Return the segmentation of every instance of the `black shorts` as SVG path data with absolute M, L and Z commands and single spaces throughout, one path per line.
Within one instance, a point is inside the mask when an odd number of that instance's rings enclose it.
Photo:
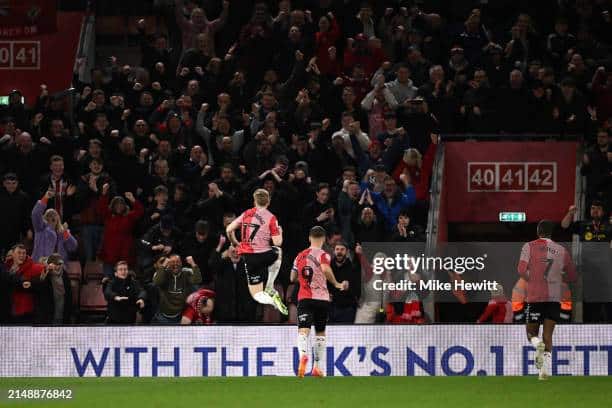
M 314 324 L 316 332 L 321 332 L 325 330 L 329 314 L 330 302 L 328 301 L 311 299 L 303 299 L 298 302 L 297 308 L 298 328 L 306 328 L 310 329 Z
M 525 315 L 525 307 L 523 304 L 523 307 L 519 310 L 517 310 L 513 311 L 513 322 L 518 323 L 524 323 L 526 322 Z
M 262 253 L 242 254 L 242 258 L 244 263 L 248 282 L 249 285 L 255 285 L 263 282 L 267 278 L 268 268 L 271 265 L 278 259 L 278 252 L 275 247 L 270 250 Z
M 561 308 L 559 302 L 539 302 L 537 303 L 527 303 L 525 307 L 525 313 L 526 323 L 542 323 L 545 319 L 552 320 L 556 322 L 560 322 L 560 312 Z

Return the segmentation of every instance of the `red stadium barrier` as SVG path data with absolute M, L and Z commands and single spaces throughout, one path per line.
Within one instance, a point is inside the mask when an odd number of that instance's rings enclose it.
M 576 151 L 578 145 L 574 142 L 447 142 L 445 148 L 444 189 L 446 208 L 440 210 L 446 212 L 447 222 L 499 222 L 499 212 L 525 212 L 529 223 L 545 218 L 560 220 L 565 214 L 569 205 L 573 204 L 575 191 Z

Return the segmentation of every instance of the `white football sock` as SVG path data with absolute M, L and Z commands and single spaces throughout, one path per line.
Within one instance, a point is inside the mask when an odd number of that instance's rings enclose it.
M 265 287 L 269 290 L 274 290 L 274 283 L 280 271 L 282 260 L 282 253 L 280 247 L 273 247 L 276 248 L 278 253 L 278 257 L 276 261 L 268 267 L 268 275 Z
M 307 354 L 308 342 L 308 337 L 307 335 L 302 333 L 298 333 L 297 343 L 298 351 L 299 349 L 300 358 Z
M 530 339 L 531 344 L 535 347 L 537 347 L 537 345 L 542 341 L 536 336 L 535 336 Z
M 258 292 L 253 295 L 254 300 L 261 304 L 275 305 L 273 300 L 272 297 L 263 291 L 259 292 Z
M 544 359 L 543 369 L 544 371 L 547 375 L 551 375 L 552 373 L 552 357 L 551 352 L 545 352 L 543 353 Z
M 314 365 L 319 368 L 319 363 L 320 361 L 323 357 L 325 352 L 326 346 L 326 337 L 324 336 L 316 336 L 314 340 L 313 353 L 314 351 Z

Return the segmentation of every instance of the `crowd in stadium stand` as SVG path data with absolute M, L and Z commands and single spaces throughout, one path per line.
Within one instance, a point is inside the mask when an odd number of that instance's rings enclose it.
M 70 114 L 63 99 L 50 94 L 43 83 L 39 99 L 23 106 L 18 89 L 10 95 L 9 106 L 0 106 L 0 250 L 6 257 L 0 273 L 0 322 L 69 323 L 77 313 L 66 265 L 78 261 L 86 271 L 91 263 L 101 263 L 100 289 L 108 303 L 108 323 L 189 323 L 280 321 L 250 298 L 241 260 L 225 236 L 225 226 L 252 204 L 252 192 L 261 186 L 271 193 L 271 209 L 284 229 L 283 266 L 279 282 L 287 303 L 295 307 L 295 287 L 287 282 L 292 258 L 307 245 L 307 230 L 318 224 L 328 231 L 327 249 L 333 256 L 332 267 L 338 280 L 351 281 L 348 292 L 333 291 L 332 322 L 365 323 L 380 319 L 378 308 L 359 303 L 371 272 L 361 257 L 361 241 L 424 242 L 431 174 L 440 133 L 540 134 L 553 139 L 576 135 L 586 148 L 582 169 L 588 180 L 587 203 L 601 204 L 603 240 L 610 240 L 609 214 L 612 186 L 612 3 L 606 0 L 546 1 L 541 2 L 290 0 L 260 2 L 175 0 L 176 6 L 163 3 L 157 13 L 167 30 L 149 37 L 145 20 L 138 21 L 142 58 L 139 66 L 129 66 L 116 58 L 98 63 L 88 84 L 75 80 L 79 100 Z M 395 323 L 423 323 L 419 300 L 388 306 L 386 320 Z

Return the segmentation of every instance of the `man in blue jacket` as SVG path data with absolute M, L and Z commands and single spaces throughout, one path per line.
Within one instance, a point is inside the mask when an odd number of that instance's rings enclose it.
M 392 232 L 397 221 L 399 215 L 402 210 L 406 210 L 416 202 L 416 195 L 413 187 L 403 174 L 401 180 L 405 188 L 403 192 L 399 191 L 398 186 L 391 176 L 386 176 L 384 182 L 384 187 L 383 191 L 379 193 L 375 192 L 370 193 L 378 211 L 382 215 L 386 231 Z

